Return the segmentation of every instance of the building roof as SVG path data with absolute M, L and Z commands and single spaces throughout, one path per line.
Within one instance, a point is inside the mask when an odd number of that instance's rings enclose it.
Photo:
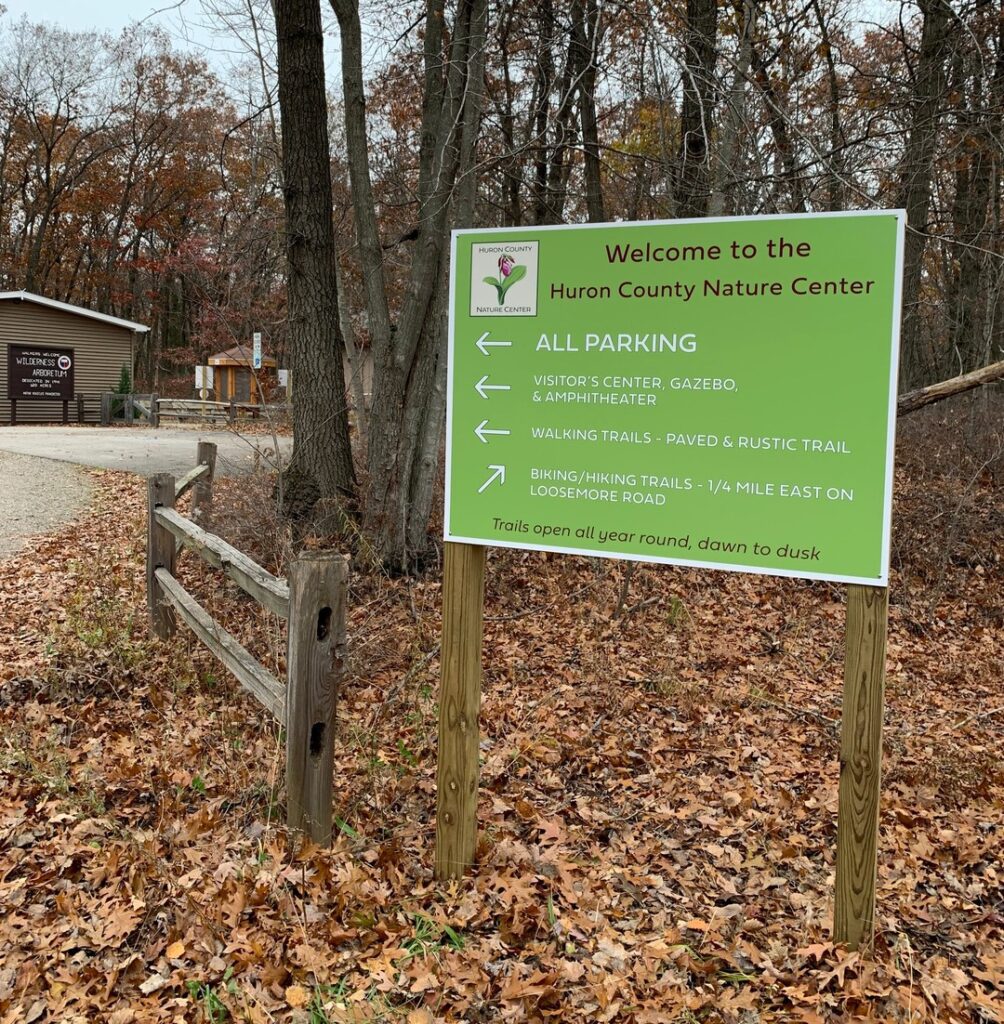
M 94 319 L 115 326 L 137 332 L 144 333 L 150 330 L 148 326 L 101 313 L 82 307 L 73 305 L 22 290 L 20 291 L 0 292 L 0 300 L 17 300 L 30 302 L 56 309 L 65 312 Z
M 208 360 L 209 365 L 232 365 L 251 366 L 253 359 L 253 351 L 250 346 L 238 344 L 229 349 L 210 356 Z M 277 366 L 276 358 L 263 352 L 262 357 L 263 365 Z

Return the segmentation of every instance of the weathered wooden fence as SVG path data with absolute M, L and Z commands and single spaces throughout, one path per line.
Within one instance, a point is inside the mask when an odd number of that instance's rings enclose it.
M 108 427 L 116 416 L 116 410 L 120 409 L 125 423 L 130 426 L 137 419 L 146 420 L 152 427 L 159 427 L 162 420 L 230 423 L 234 423 L 241 417 L 257 418 L 262 415 L 279 414 L 289 411 L 287 404 L 263 405 L 232 400 L 224 402 L 196 399 L 183 399 L 163 398 L 156 394 L 122 394 L 106 392 L 101 395 L 101 424 Z
M 102 426 L 107 426 L 120 414 L 126 423 L 131 425 L 137 417 L 150 421 L 155 412 L 157 396 L 152 394 L 122 394 L 115 392 L 102 392 L 101 397 L 101 408 L 100 421 Z
M 200 464 L 178 481 L 170 474 L 156 474 L 148 480 L 149 520 L 147 568 L 147 597 L 151 630 L 161 639 L 172 636 L 180 618 L 248 691 L 285 727 L 287 825 L 308 833 L 316 843 L 330 844 L 332 833 L 332 784 L 334 727 L 337 691 L 343 672 L 346 645 L 347 561 L 341 554 L 306 552 L 291 564 L 288 581 L 272 575 L 245 554 L 175 510 L 176 500 L 193 485 L 193 514 L 205 521 L 210 503 L 215 446 L 202 443 L 199 451 Z M 287 678 L 285 685 L 263 666 L 188 593 L 175 577 L 176 560 L 182 547 L 188 547 L 210 565 L 224 573 L 256 601 L 288 621 Z

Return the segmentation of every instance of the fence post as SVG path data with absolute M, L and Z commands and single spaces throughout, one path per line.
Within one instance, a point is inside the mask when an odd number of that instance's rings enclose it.
M 166 568 L 173 576 L 175 572 L 176 548 L 174 536 L 156 521 L 155 509 L 159 507 L 173 508 L 175 503 L 175 477 L 170 474 L 157 474 L 148 478 L 148 537 L 147 560 L 147 604 L 151 630 L 159 638 L 166 639 L 175 633 L 176 624 L 174 610 L 164 599 L 162 591 L 155 577 L 156 568 Z
M 77 421 L 79 424 L 83 424 L 85 420 L 85 402 L 84 395 L 81 393 L 76 394 L 77 416 Z
M 101 395 L 101 425 L 106 427 L 111 425 L 111 413 L 112 393 L 104 391 Z
M 151 394 L 150 399 L 150 413 L 148 418 L 151 428 L 158 428 L 160 424 L 159 409 L 159 396 L 156 394 Z
M 228 422 L 233 425 L 236 421 L 236 403 L 234 398 L 231 398 L 229 402 L 228 417 Z
M 124 408 L 124 418 L 126 425 L 131 426 L 133 425 L 134 413 L 134 399 L 131 393 L 125 397 Z
M 344 670 L 348 566 L 344 556 L 331 553 L 310 552 L 302 554 L 289 568 L 290 601 L 288 634 L 286 736 L 287 825 L 308 833 L 314 842 L 329 846 L 332 836 L 332 787 L 334 732 L 337 691 Z
M 202 526 L 206 528 L 210 515 L 213 497 L 213 486 L 217 454 L 217 445 L 212 442 L 199 441 L 197 448 L 197 454 L 196 465 L 208 465 L 208 472 L 196 481 L 193 488 L 191 508 L 192 518 Z

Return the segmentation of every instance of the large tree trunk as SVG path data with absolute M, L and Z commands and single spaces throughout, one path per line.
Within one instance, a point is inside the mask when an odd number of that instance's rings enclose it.
M 907 212 L 907 226 L 904 250 L 902 353 L 900 369 L 900 386 L 905 388 L 919 382 L 922 371 L 919 297 L 931 194 L 932 170 L 946 80 L 946 64 L 952 14 L 949 0 L 920 0 L 923 22 L 920 50 L 916 67 L 915 104 L 902 166 L 899 203 Z
M 306 515 L 320 499 L 346 499 L 354 493 L 355 479 L 351 454 L 343 362 L 344 345 L 339 322 L 323 53 L 323 39 L 319 0 L 275 0 L 286 234 L 288 292 L 288 332 L 292 383 L 293 453 L 283 479 L 283 505 L 291 515 Z

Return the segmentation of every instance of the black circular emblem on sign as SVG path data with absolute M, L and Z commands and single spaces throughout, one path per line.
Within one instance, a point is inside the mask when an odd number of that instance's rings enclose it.
M 63 371 L 69 370 L 72 365 L 72 361 L 70 357 L 66 355 L 63 355 L 58 358 L 58 367 Z

